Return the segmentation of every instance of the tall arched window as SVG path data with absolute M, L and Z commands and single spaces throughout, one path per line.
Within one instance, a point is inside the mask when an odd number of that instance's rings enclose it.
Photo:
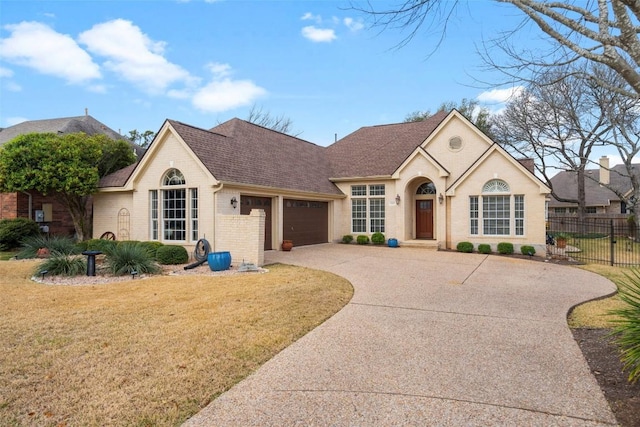
M 475 235 L 494 235 L 501 236 L 514 234 L 518 236 L 524 235 L 524 195 L 510 195 L 510 186 L 505 181 L 498 179 L 494 179 L 485 183 L 482 188 L 482 196 L 470 196 L 470 234 Z
M 159 190 L 150 190 L 149 195 L 150 235 L 151 240 L 180 241 L 186 241 L 189 235 L 192 241 L 198 241 L 198 188 L 187 188 L 185 177 L 179 169 L 171 168 L 161 177 Z

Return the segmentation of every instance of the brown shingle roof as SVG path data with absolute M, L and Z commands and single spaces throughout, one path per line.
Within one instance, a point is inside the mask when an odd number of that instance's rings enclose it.
M 608 206 L 611 200 L 620 200 L 620 198 L 610 189 L 599 184 L 600 176 L 600 168 L 586 170 L 585 186 L 586 206 Z M 578 194 L 577 185 L 577 173 L 569 171 L 562 171 L 550 179 L 555 193 L 560 197 L 571 199 L 576 199 Z M 624 194 L 631 189 L 631 183 L 627 175 L 624 165 L 616 165 L 610 169 L 610 186 Z M 549 203 L 549 207 L 575 206 L 575 203 L 561 202 L 552 197 Z M 640 167 L 640 165 L 633 165 L 634 169 Z
M 329 181 L 330 168 L 324 147 L 238 119 L 233 119 L 208 131 L 175 121 L 169 120 L 171 125 L 194 152 L 216 179 L 226 182 L 264 186 L 275 188 L 327 194 L 341 194 L 337 187 Z
M 327 152 L 332 166 L 332 178 L 391 175 L 414 150 L 426 139 L 447 116 L 447 112 L 439 112 L 423 121 L 364 127 L 354 132 L 327 148 Z
M 118 187 L 125 186 L 126 182 L 133 172 L 138 163 L 138 161 L 124 168 L 110 174 L 100 179 L 98 186 L 99 188 L 112 187 Z

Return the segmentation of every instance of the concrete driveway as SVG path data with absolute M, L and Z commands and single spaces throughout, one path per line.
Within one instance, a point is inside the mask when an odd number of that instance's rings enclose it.
M 602 277 L 570 267 L 501 257 L 443 252 L 421 249 L 330 244 L 296 248 L 289 252 L 267 252 L 267 263 L 280 262 L 331 271 L 350 280 L 356 290 L 352 301 L 337 314 L 272 359 L 251 376 L 227 391 L 184 425 L 189 426 L 344 426 L 397 425 L 488 426 L 492 425 L 579 426 L 616 425 L 615 419 L 566 323 L 566 312 L 577 303 L 614 292 L 616 286 Z

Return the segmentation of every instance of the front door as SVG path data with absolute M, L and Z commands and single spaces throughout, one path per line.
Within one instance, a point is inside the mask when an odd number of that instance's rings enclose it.
M 433 239 L 433 200 L 416 200 L 416 239 Z

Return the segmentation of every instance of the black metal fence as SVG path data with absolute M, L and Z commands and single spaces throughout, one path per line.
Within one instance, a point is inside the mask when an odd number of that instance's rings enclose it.
M 629 266 L 640 265 L 640 241 L 635 223 L 617 218 L 588 218 L 582 221 L 572 217 L 555 217 L 549 219 L 547 223 L 548 245 L 549 251 L 555 255 L 565 256 L 574 260 L 587 263 L 600 263 L 621 266 Z M 566 237 L 566 246 L 564 247 L 563 241 Z

